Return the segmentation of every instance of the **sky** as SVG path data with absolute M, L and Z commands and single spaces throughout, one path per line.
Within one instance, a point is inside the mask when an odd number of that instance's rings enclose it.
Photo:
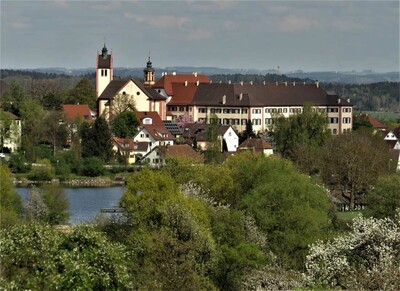
M 378 72 L 399 71 L 400 62 L 399 39 L 399 1 L 210 1 L 75 1 L 69 0 L 38 1 L 0 0 L 1 20 L 1 37 L 0 68 L 5 69 L 28 69 L 54 67 L 62 67 L 70 69 L 94 68 L 96 64 L 96 54 L 101 51 L 104 42 L 113 55 L 114 67 L 144 67 L 150 54 L 154 67 L 160 68 L 176 66 L 213 67 L 236 69 L 257 69 L 264 70 L 280 68 L 283 73 L 295 70 L 312 71 L 354 71 L 371 70 Z

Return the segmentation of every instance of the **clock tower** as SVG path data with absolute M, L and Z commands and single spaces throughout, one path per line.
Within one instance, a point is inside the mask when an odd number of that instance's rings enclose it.
M 149 56 L 146 68 L 144 70 L 144 85 L 149 86 L 151 86 L 155 84 L 155 70 L 152 66 L 152 63 Z
M 99 97 L 107 86 L 113 79 L 113 74 L 112 53 L 108 54 L 108 51 L 105 44 L 101 52 L 97 54 L 96 65 L 96 94 L 97 98 Z

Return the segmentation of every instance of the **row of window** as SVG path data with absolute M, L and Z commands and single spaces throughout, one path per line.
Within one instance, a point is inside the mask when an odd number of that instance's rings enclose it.
M 186 111 L 190 112 L 192 111 L 192 107 L 178 106 L 168 106 L 168 110 L 171 111 L 178 112 L 176 111 L 180 112 L 184 112 Z
M 211 107 L 210 112 L 215 114 L 224 113 L 238 114 L 242 113 L 243 114 L 247 114 L 248 110 L 244 108 L 240 109 L 224 108 L 226 109 L 218 108 L 212 108 Z M 336 107 L 332 107 L 334 108 L 328 107 L 330 108 L 313 108 L 314 113 L 315 112 L 319 112 L 324 113 L 326 112 L 331 113 L 338 113 L 339 111 L 340 110 Z M 285 108 L 265 108 L 265 113 L 287 113 L 289 109 Z M 301 108 L 290 108 L 290 113 L 302 113 L 303 109 Z M 252 114 L 260 114 L 262 113 L 262 109 L 257 108 L 253 108 L 252 110 Z M 343 112 L 351 112 L 353 108 L 349 107 L 345 107 L 344 109 L 343 107 Z M 207 108 L 199 108 L 198 111 L 200 113 L 207 113 Z M 177 109 L 177 107 L 171 106 L 170 109 L 172 111 L 184 111 L 179 109 Z M 182 108 L 184 107 L 179 107 Z M 191 112 L 191 107 L 190 110 Z
M 106 69 L 102 69 L 101 71 L 101 75 L 102 77 L 107 76 L 107 70 Z

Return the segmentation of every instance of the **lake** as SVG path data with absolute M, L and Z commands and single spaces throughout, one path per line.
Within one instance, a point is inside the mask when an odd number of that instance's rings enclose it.
M 125 187 L 117 186 L 119 187 L 98 187 L 90 188 L 92 187 L 72 188 L 64 188 L 67 197 L 70 203 L 70 209 L 68 210 L 71 215 L 69 219 L 69 224 L 75 224 L 84 222 L 93 218 L 100 213 L 100 209 L 114 207 L 118 206 L 120 197 L 121 197 Z M 24 204 L 28 196 L 28 192 L 30 188 L 16 188 L 16 192 L 21 196 Z

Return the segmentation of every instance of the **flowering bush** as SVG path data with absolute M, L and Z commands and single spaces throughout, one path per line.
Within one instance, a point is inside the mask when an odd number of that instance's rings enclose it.
M 319 241 L 311 246 L 306 262 L 307 278 L 311 284 L 323 287 L 339 287 L 345 289 L 365 289 L 398 290 L 400 283 L 400 209 L 397 209 L 397 213 L 394 219 L 386 219 L 365 218 L 361 216 L 353 220 L 352 232 L 348 234 L 338 237 L 331 241 L 325 242 Z

